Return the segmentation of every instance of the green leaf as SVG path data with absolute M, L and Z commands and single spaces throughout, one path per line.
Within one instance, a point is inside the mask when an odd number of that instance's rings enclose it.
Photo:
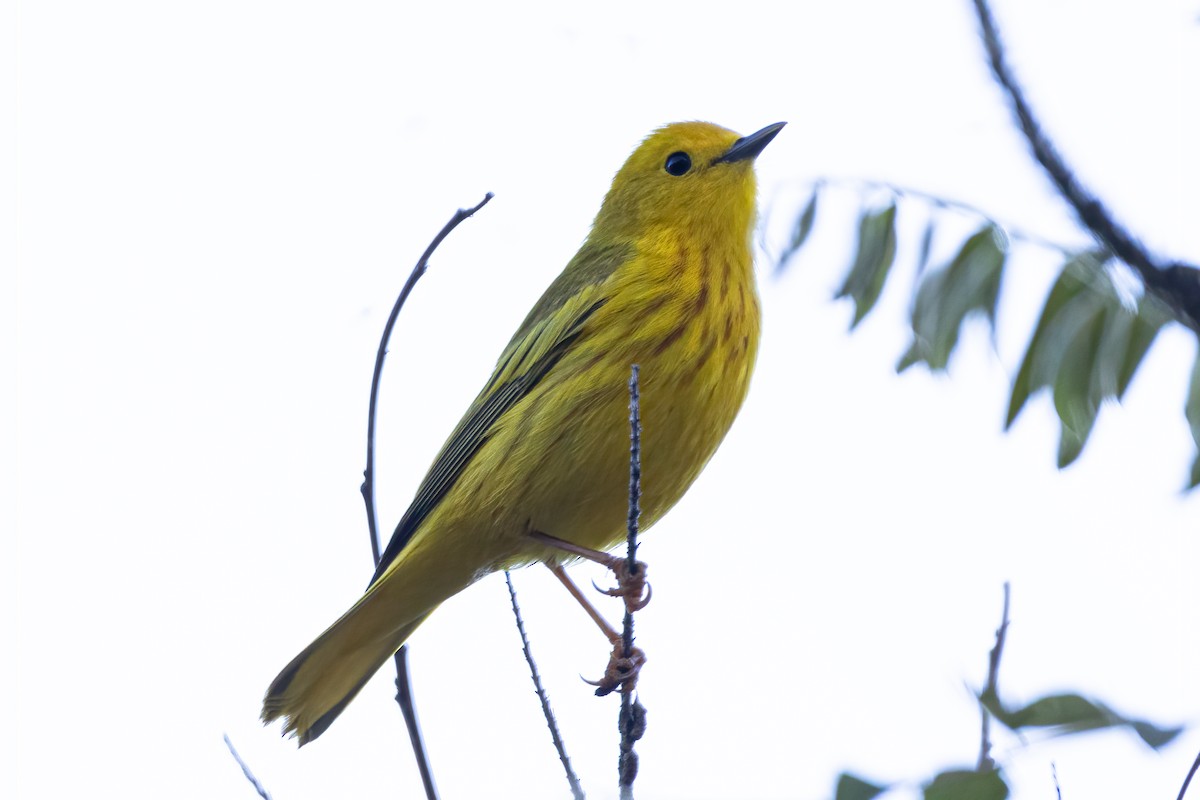
M 1003 715 L 1007 713 L 995 692 L 994 688 L 988 688 L 977 695 L 980 703 L 992 716 L 1002 720 Z
M 1132 310 L 1117 298 L 1114 288 L 1113 293 L 1103 292 L 1105 320 L 1096 359 L 1093 390 L 1100 400 L 1111 398 L 1119 400 L 1124 394 L 1137 368 L 1162 327 L 1169 319 L 1161 309 L 1158 303 L 1143 296 Z
M 851 326 L 851 330 L 864 318 L 877 301 L 895 257 L 896 247 L 895 219 L 896 207 L 894 202 L 883 210 L 864 213 L 859 221 L 858 247 L 853 264 L 842 286 L 836 294 L 836 298 L 849 297 L 855 302 L 855 314 Z
M 1135 372 L 1167 318 L 1154 304 L 1143 297 L 1132 310 L 1124 305 L 1104 264 L 1109 257 L 1107 251 L 1084 251 L 1068 260 L 1051 290 L 1014 381 L 1005 427 L 1010 427 L 1031 394 L 1044 387 L 1053 387 L 1055 408 L 1062 423 L 1057 465 L 1063 469 L 1079 456 L 1088 439 L 1103 400 L 1122 397 Z
M 1063 694 L 1043 697 L 1024 707 L 1014 711 L 1003 711 L 996 715 L 1001 722 L 1014 730 L 1026 727 L 1065 727 L 1074 730 L 1083 730 L 1112 725 L 1112 717 L 1106 709 L 1077 694 Z
M 1065 350 L 1054 384 L 1054 403 L 1061 422 L 1061 435 L 1058 456 L 1058 468 L 1064 468 L 1078 457 L 1094 425 L 1101 398 L 1097 388 L 1097 359 L 1107 316 L 1103 305 L 1088 309 L 1089 314 Z
M 1098 399 L 1115 398 L 1121 390 L 1121 383 L 1126 364 L 1126 359 L 1139 318 L 1136 312 L 1126 308 L 1119 302 L 1106 302 L 1099 315 L 1102 319 L 1101 329 L 1096 333 L 1097 343 L 1094 367 L 1091 375 L 1093 392 Z
M 1006 710 L 993 696 L 981 696 L 980 700 L 992 715 L 1003 724 L 1014 730 L 1025 728 L 1056 728 L 1058 734 L 1069 734 L 1109 727 L 1128 726 L 1151 748 L 1158 749 L 1170 742 L 1183 731 L 1182 727 L 1166 728 L 1141 720 L 1129 718 L 1115 712 L 1103 704 L 1072 693 L 1043 697 L 1024 707 L 1013 711 Z
M 1005 800 L 1009 795 L 1009 790 L 998 770 L 983 772 L 967 770 L 951 770 L 940 773 L 924 788 L 923 800 Z
M 1200 355 L 1199 353 L 1192 372 L 1189 392 L 1185 406 L 1185 416 L 1190 426 L 1191 433 L 1199 451 L 1200 449 Z M 1191 489 L 1200 484 L 1200 452 L 1193 463 L 1189 483 L 1187 488 Z
M 970 237 L 947 266 L 925 276 L 918 289 L 911 314 L 913 337 L 911 346 L 897 365 L 897 371 L 902 371 L 923 360 L 932 370 L 944 370 L 958 339 L 961 326 L 966 316 L 973 311 L 982 311 L 994 328 L 995 312 L 1003 269 L 1007 255 L 1007 239 L 997 226 L 989 224 Z
M 799 250 L 803 246 L 811 232 L 815 219 L 819 186 L 813 190 L 807 203 L 796 221 L 789 244 L 785 247 L 779 258 L 776 268 L 777 273 L 782 271 L 790 260 Z
M 1156 750 L 1160 749 L 1173 740 L 1183 731 L 1184 727 L 1165 728 L 1159 727 L 1147 722 L 1138 720 L 1129 720 L 1128 724 L 1148 746 Z
M 1089 287 L 1099 276 L 1108 277 L 1101 269 L 1108 253 L 1080 252 L 1067 261 L 1047 298 L 1014 382 L 1004 429 L 1009 429 L 1029 397 L 1041 388 L 1053 385 L 1067 347 L 1080 326 L 1090 317 L 1099 298 Z
M 943 285 L 946 279 L 946 271 L 942 270 L 926 275 L 919 285 L 911 314 L 911 326 L 913 330 L 914 338 L 907 351 L 901 358 L 896 367 L 897 372 L 902 372 L 911 366 L 923 360 L 930 361 L 933 346 L 933 337 L 937 330 L 938 320 L 938 304 L 944 292 Z
M 1053 387 L 1055 408 L 1062 423 L 1057 465 L 1063 469 L 1079 456 L 1094 426 L 1100 406 L 1106 398 L 1120 399 L 1153 341 L 1168 318 L 1155 303 L 1143 297 L 1132 310 L 1123 304 L 1110 275 L 1103 265 L 1111 256 L 1104 250 L 1079 252 L 1068 260 L 1048 296 L 1014 382 L 1005 424 L 1009 428 L 1031 395 L 1043 387 Z
M 835 800 L 871 800 L 887 790 L 888 786 L 880 787 L 848 773 L 841 773 L 838 778 L 835 793 Z
M 935 231 L 934 219 L 931 217 L 928 222 L 924 231 L 920 245 L 916 267 L 916 276 L 921 276 L 927 266 L 931 254 Z
M 1143 296 L 1139 301 L 1127 345 L 1118 376 L 1115 396 L 1119 399 L 1123 396 L 1135 372 L 1158 333 L 1170 318 L 1162 310 L 1156 301 Z

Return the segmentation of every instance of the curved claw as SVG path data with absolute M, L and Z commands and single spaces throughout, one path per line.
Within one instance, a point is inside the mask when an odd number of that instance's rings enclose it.
M 646 572 L 646 565 L 638 561 L 636 573 L 631 573 L 626 562 L 622 560 L 616 560 L 610 566 L 617 579 L 617 586 L 607 589 L 600 587 L 595 581 L 591 581 L 596 591 L 611 597 L 619 597 L 624 599 L 628 611 L 632 613 L 643 609 L 649 602 L 652 596 L 652 588 L 645 578 Z
M 599 592 L 611 597 L 621 597 L 625 599 L 627 608 L 631 612 L 639 611 L 648 605 L 652 596 L 652 586 L 647 582 L 644 583 L 645 593 L 637 599 L 631 598 L 628 591 L 624 590 L 620 586 L 609 589 L 600 588 L 593 579 L 592 585 Z
M 626 597 L 626 602 L 627 606 L 631 612 L 639 611 L 648 605 L 652 597 L 652 586 L 647 581 L 645 584 L 645 593 L 643 597 L 637 600 L 632 601 Z
M 638 648 L 633 648 L 628 656 L 623 655 L 624 650 L 622 643 L 618 642 L 614 647 L 609 663 L 603 676 L 597 680 L 590 680 L 580 675 L 581 680 L 592 686 L 597 687 L 595 694 L 600 697 L 611 693 L 619 687 L 623 694 L 631 693 L 636 685 L 638 675 L 642 666 L 646 660 L 644 652 Z

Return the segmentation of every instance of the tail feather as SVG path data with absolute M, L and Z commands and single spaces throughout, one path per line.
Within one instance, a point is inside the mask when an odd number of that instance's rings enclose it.
M 285 717 L 284 734 L 295 733 L 301 746 L 315 739 L 325 731 L 378 670 L 400 647 L 427 616 L 429 612 L 384 636 L 355 643 L 362 633 L 352 610 L 320 636 L 285 667 L 270 685 L 264 698 L 262 716 L 264 724 Z
M 262 720 L 267 723 L 283 717 L 285 734 L 295 733 L 303 746 L 326 730 L 375 673 L 442 602 L 468 586 L 482 574 L 478 564 L 495 560 L 491 553 L 474 553 L 479 560 L 464 558 L 459 550 L 447 545 L 447 529 L 438 530 L 442 536 L 437 547 L 422 546 L 422 540 L 414 539 L 387 571 L 376 579 L 356 603 L 282 670 L 269 687 L 263 701 Z

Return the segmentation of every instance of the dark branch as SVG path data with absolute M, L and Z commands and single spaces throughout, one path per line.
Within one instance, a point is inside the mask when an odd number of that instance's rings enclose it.
M 443 240 L 462 222 L 474 214 L 492 199 L 493 194 L 489 191 L 480 203 L 469 209 L 459 209 L 438 233 L 426 248 L 407 279 L 389 315 L 378 347 L 370 391 L 367 440 L 367 460 L 361 492 L 365 503 L 374 566 L 378 567 L 381 555 L 381 548 L 378 533 L 374 488 L 374 450 L 378 395 L 383 366 L 392 332 L 399 314 L 414 286 L 427 270 L 430 257 Z M 438 796 L 421 735 L 414 705 L 407 661 L 407 647 L 403 646 L 393 655 L 397 671 L 397 701 L 402 711 L 428 800 L 437 800 Z
M 1192 779 L 1200 768 L 1200 754 L 1198 754 L 1189 771 L 1186 776 L 1176 800 L 1183 800 L 1186 794 Z
M 552 737 L 553 743 L 566 774 L 574 800 L 584 800 L 585 794 L 578 778 L 571 765 L 552 710 L 533 657 L 510 574 L 506 569 L 505 577 L 518 630 L 521 638 L 524 655 L 531 672 L 531 677 Z
M 1010 584 L 1006 581 L 1003 586 L 1004 598 L 1001 624 L 996 631 L 996 642 L 989 654 L 989 663 L 987 680 L 983 693 L 983 697 L 998 698 L 998 671 L 1009 622 L 1010 592 Z M 991 744 L 989 736 L 990 716 L 986 708 L 981 703 L 981 747 L 977 771 L 986 772 L 995 769 L 995 764 L 990 755 Z
M 245 777 L 252 785 L 262 800 L 271 800 L 271 797 L 267 791 L 240 756 L 226 733 L 223 737 L 226 746 L 237 763 L 241 768 Z
M 629 500 L 627 522 L 627 563 L 630 574 L 636 575 L 640 566 L 636 558 L 638 543 L 637 539 L 640 517 L 641 468 L 641 433 L 640 408 L 639 366 L 634 364 L 631 369 L 631 376 L 629 381 L 630 409 L 630 463 Z M 626 657 L 630 656 L 633 644 L 633 622 L 632 615 L 627 606 L 624 622 L 623 641 Z
M 641 468 L 641 439 L 639 373 L 639 366 L 633 364 L 629 383 L 630 403 L 630 463 L 629 506 L 627 522 L 627 557 L 630 574 L 636 574 L 639 565 L 636 559 L 638 529 L 640 516 Z M 635 742 L 643 736 L 646 724 L 644 707 L 632 697 L 632 692 L 623 690 L 618 725 L 621 736 L 618 767 L 620 796 L 622 800 L 633 800 L 632 787 L 638 771 L 638 757 L 633 749 Z M 622 640 L 625 658 L 629 658 L 633 652 L 633 615 L 627 603 L 623 621 Z
M 378 566 L 381 552 L 378 534 L 374 492 L 374 453 L 376 410 L 383 364 L 386 357 L 390 338 L 399 313 L 416 283 L 426 272 L 430 257 L 443 240 L 462 222 L 470 217 L 490 201 L 494 195 L 489 191 L 480 203 L 469 209 L 459 209 L 432 240 L 414 267 L 404 285 L 389 315 L 378 347 L 372 380 L 369 403 L 367 442 L 367 460 L 361 492 L 366 506 L 374 565 Z
M 1035 157 L 1062 196 L 1074 209 L 1082 224 L 1118 258 L 1136 271 L 1148 291 L 1175 312 L 1176 317 L 1195 332 L 1200 333 L 1200 270 L 1191 265 L 1177 264 L 1164 265 L 1148 253 L 1142 244 L 1115 220 L 1114 216 L 1092 193 L 1085 189 L 1043 132 L 1008 65 L 987 0 L 972 0 L 978 17 L 984 42 L 994 76 L 1007 93 L 1018 121 Z
M 395 699 L 402 712 L 424 789 L 428 800 L 438 800 L 436 786 L 425 748 L 415 706 L 407 656 L 407 647 L 405 644 L 393 655 L 397 674 L 395 683 L 397 691 Z

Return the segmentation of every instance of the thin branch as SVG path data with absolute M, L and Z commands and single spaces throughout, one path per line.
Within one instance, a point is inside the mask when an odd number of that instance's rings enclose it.
M 551 734 L 553 743 L 566 774 L 574 800 L 584 800 L 585 794 L 578 778 L 572 767 L 557 725 L 556 719 L 552 710 L 533 657 L 509 571 L 505 570 L 505 577 L 518 630 L 521 638 L 524 655 L 530 670 L 532 680 Z
M 237 763 L 241 768 L 245 777 L 252 785 L 262 800 L 271 800 L 271 797 L 267 791 L 238 753 L 229 737 L 226 733 L 223 737 L 226 746 Z
M 635 364 L 632 368 L 629 384 L 630 404 L 630 463 L 629 506 L 627 524 L 627 556 L 630 575 L 636 574 L 638 567 L 636 558 L 638 529 L 640 516 L 641 468 L 641 437 L 639 375 L 639 366 Z M 645 710 L 639 701 L 633 700 L 631 691 L 622 691 L 618 724 L 621 735 L 618 767 L 620 800 L 633 800 L 632 787 L 638 771 L 638 757 L 633 749 L 635 742 L 643 736 L 646 727 Z M 622 642 L 626 659 L 633 655 L 633 615 L 627 603 L 623 621 Z
M 622 740 L 621 751 L 619 759 L 619 780 L 620 800 L 633 800 L 633 782 L 637 775 L 639 760 L 632 746 L 644 735 L 646 727 L 646 710 L 639 700 L 630 700 L 630 695 L 623 693 L 619 722 Z
M 372 379 L 369 403 L 367 441 L 367 460 L 361 492 L 365 505 L 374 566 L 378 567 L 381 557 L 374 489 L 374 447 L 378 397 L 383 365 L 394 326 L 403 306 L 416 283 L 426 272 L 430 257 L 443 240 L 462 222 L 473 215 L 492 199 L 493 194 L 489 191 L 480 203 L 469 209 L 459 209 L 438 233 L 426 248 L 407 279 L 388 317 L 377 352 Z M 438 796 L 419 728 L 413 697 L 407 661 L 407 646 L 403 646 L 393 655 L 397 671 L 397 702 L 403 713 L 426 794 L 427 800 L 437 800 Z
M 364 472 L 364 480 L 360 490 L 365 502 L 374 563 L 377 568 L 381 555 L 380 543 L 378 534 L 374 490 L 374 454 L 376 411 L 383 364 L 387 354 L 389 341 L 400 311 L 416 283 L 427 271 L 429 258 L 440 244 L 459 224 L 470 217 L 490 201 L 494 195 L 489 191 L 480 203 L 469 209 L 459 209 L 432 240 L 412 270 L 393 307 L 386 323 L 377 352 L 372 379 L 369 403 L 367 443 L 367 463 Z
M 989 664 L 987 680 L 983 693 L 984 697 L 998 698 L 998 671 L 1009 622 L 1010 594 L 1010 584 L 1006 581 L 1003 586 L 1004 598 L 1001 624 L 996 631 L 996 642 L 989 654 Z M 995 763 L 990 755 L 991 746 L 989 734 L 990 722 L 990 714 L 981 702 L 980 708 L 982 717 L 981 726 L 981 747 L 977 771 L 984 772 L 995 769 Z
M 897 198 L 914 198 L 936 208 L 976 217 L 1000 227 L 1009 238 L 1069 256 L 1078 252 L 1079 248 L 1072 248 L 998 219 L 978 207 L 964 201 L 945 197 L 917 188 L 874 179 L 847 177 L 825 177 L 814 180 L 811 184 L 816 192 L 826 186 L 837 188 L 845 187 L 855 191 L 875 191 L 886 192 Z
M 992 14 L 986 0 L 973 0 L 993 75 L 1008 95 L 1021 129 L 1035 157 L 1062 196 L 1074 209 L 1082 224 L 1121 260 L 1137 272 L 1149 292 L 1174 311 L 1177 318 L 1195 332 L 1200 334 L 1200 270 L 1185 264 L 1162 265 L 1120 224 L 1098 198 L 1084 188 L 1053 145 L 1044 134 L 1007 63 Z
M 1050 764 L 1053 782 L 1056 792 L 1056 800 L 1062 800 L 1062 793 L 1061 788 L 1057 774 L 1056 765 L 1052 760 Z
M 407 645 L 399 648 L 393 656 L 397 675 L 395 683 L 397 691 L 395 699 L 402 712 L 424 789 L 428 800 L 438 800 L 436 786 L 425 748 L 415 706 L 407 655 Z
M 1200 754 L 1198 754 L 1185 778 L 1180 791 L 1176 800 L 1183 800 L 1186 794 L 1193 777 L 1200 768 Z

